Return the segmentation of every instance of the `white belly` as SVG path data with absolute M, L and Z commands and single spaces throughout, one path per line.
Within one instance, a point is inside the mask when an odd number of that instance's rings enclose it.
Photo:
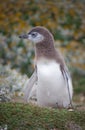
M 69 102 L 70 104 L 68 91 L 65 80 L 64 79 L 60 70 L 60 65 L 53 61 L 51 62 L 45 63 L 39 62 L 37 65 L 38 80 L 37 95 L 37 100 L 39 105 L 42 106 L 48 106 L 55 107 L 60 106 L 67 107 L 69 104 Z M 70 82 L 70 93 L 72 97 L 72 86 Z

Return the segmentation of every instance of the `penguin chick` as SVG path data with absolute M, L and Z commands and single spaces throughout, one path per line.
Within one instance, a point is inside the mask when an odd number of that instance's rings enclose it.
M 35 47 L 35 57 L 36 61 L 35 70 L 29 81 L 25 91 L 25 100 L 26 102 L 28 98 L 29 100 L 29 96 L 34 84 L 37 82 L 36 93 L 37 102 L 39 106 L 52 107 L 61 107 L 68 108 L 71 103 L 72 100 L 73 90 L 71 78 L 67 67 L 64 60 L 59 51 L 55 49 L 54 43 L 54 39 L 52 34 L 45 28 L 43 27 L 38 26 L 33 28 L 26 34 L 21 35 L 20 38 L 28 39 L 29 40 L 34 43 Z

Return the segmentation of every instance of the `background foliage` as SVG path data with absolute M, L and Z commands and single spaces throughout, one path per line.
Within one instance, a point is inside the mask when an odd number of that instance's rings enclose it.
M 62 1 L 40 0 L 21 0 L 6 0 L 1 2 L 0 7 L 0 63 L 10 65 L 10 67 L 15 68 L 16 68 L 24 73 L 28 72 L 29 76 L 32 72 L 33 67 L 31 63 L 32 63 L 31 59 L 33 59 L 34 52 L 30 44 L 25 41 L 20 40 L 18 37 L 19 34 L 26 32 L 33 26 L 37 26 L 38 25 L 47 27 L 53 34 L 55 38 L 56 42 L 56 46 L 58 46 L 71 63 L 73 67 L 74 66 L 84 71 L 85 71 L 85 55 L 84 51 L 85 45 L 85 11 L 84 4 L 83 2 L 66 0 Z
M 20 72 L 23 73 L 27 74 L 29 76 L 32 74 L 34 67 L 33 65 L 34 55 L 33 45 L 27 41 L 26 40 L 22 40 L 18 37 L 21 33 L 25 33 L 29 31 L 33 26 L 38 26 L 38 25 L 47 27 L 53 34 L 55 39 L 55 46 L 60 49 L 63 54 L 68 65 L 72 73 L 73 82 L 74 86 L 75 93 L 80 94 L 81 94 L 82 100 L 85 100 L 85 49 L 85 4 L 84 0 L 78 1 L 80 0 L 62 0 L 64 1 L 58 0 L 29 0 L 3 0 L 5 1 L 0 0 L 1 1 L 0 8 L 0 64 L 5 65 L 9 68 L 15 69 Z

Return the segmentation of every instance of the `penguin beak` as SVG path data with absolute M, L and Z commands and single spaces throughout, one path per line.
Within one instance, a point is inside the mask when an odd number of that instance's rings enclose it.
M 19 38 L 26 39 L 28 39 L 28 34 L 23 34 L 19 36 Z

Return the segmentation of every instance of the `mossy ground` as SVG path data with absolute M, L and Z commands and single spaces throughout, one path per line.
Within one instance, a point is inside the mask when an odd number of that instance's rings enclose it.
M 0 106 L 0 126 L 3 126 L 7 124 L 8 129 L 6 130 L 54 130 L 55 127 L 55 130 L 85 130 L 85 111 L 73 110 L 75 111 L 69 111 L 65 109 L 57 109 L 45 108 L 41 108 L 37 106 L 30 104 L 12 103 L 1 103 Z

